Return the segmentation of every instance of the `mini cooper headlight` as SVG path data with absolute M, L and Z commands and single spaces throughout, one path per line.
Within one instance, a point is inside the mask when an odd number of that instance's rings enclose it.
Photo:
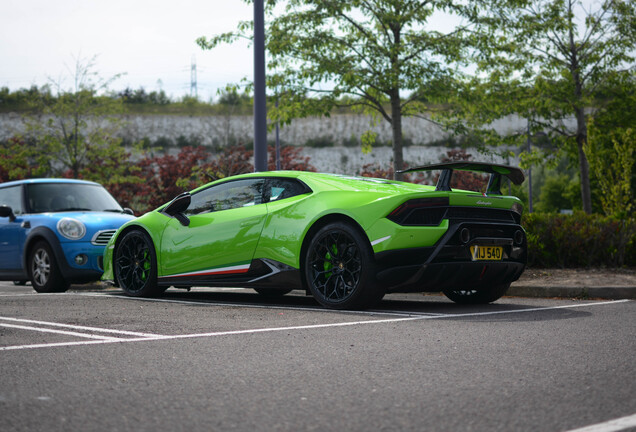
M 78 220 L 71 218 L 63 218 L 57 222 L 57 229 L 60 234 L 66 238 L 72 240 L 77 240 L 82 238 L 86 234 L 86 229 L 84 224 Z

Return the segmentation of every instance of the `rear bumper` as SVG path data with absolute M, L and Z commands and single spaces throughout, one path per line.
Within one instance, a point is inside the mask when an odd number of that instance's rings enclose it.
M 518 279 L 525 268 L 527 260 L 527 243 L 525 233 L 520 225 L 482 222 L 463 222 L 450 225 L 448 231 L 434 246 L 387 251 L 376 254 L 376 263 L 378 267 L 377 279 L 386 288 L 387 292 L 438 292 L 450 288 L 462 288 L 466 287 L 477 288 L 481 286 L 509 283 Z M 473 261 L 470 251 L 472 245 L 489 246 L 500 246 L 503 250 L 503 258 L 499 261 Z

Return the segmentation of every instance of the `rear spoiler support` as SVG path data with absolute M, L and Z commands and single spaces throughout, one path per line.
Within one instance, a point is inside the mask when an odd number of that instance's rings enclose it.
M 519 185 L 524 182 L 525 177 L 523 171 L 518 168 L 506 165 L 479 162 L 465 161 L 454 162 L 426 165 L 402 170 L 397 172 L 403 173 L 438 170 L 442 171 L 438 180 L 436 188 L 437 191 L 451 191 L 450 182 L 454 170 L 486 173 L 490 174 L 490 177 L 486 193 L 492 195 L 502 195 L 501 190 L 502 177 L 507 177 L 514 185 Z

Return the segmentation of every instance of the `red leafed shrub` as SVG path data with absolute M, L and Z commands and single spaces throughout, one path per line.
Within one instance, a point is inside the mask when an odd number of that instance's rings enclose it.
M 136 162 L 130 162 L 131 173 L 133 177 L 109 186 L 108 189 L 123 206 L 132 208 L 138 215 L 153 209 L 169 201 L 181 192 L 192 189 L 204 183 L 200 179 L 202 167 L 210 160 L 211 156 L 205 147 L 183 147 L 177 155 L 166 154 L 159 156 L 146 156 Z
M 243 145 L 227 146 L 209 162 L 203 165 L 201 171 L 199 178 L 204 184 L 212 179 L 219 179 L 234 175 L 251 172 L 254 170 L 253 161 L 253 150 L 247 150 Z
M 383 167 L 378 163 L 364 164 L 359 174 L 359 176 L 388 179 L 393 179 L 393 166 Z M 415 172 L 415 173 L 404 174 L 404 181 L 419 184 L 431 184 L 431 177 L 428 172 Z M 408 164 L 405 164 L 405 169 L 408 168 Z
M 365 177 L 379 178 L 388 179 L 393 179 L 394 171 L 392 166 L 384 167 L 377 163 L 364 164 L 359 174 L 359 175 Z
M 461 171 L 453 171 L 450 187 L 456 189 L 462 189 L 464 190 L 486 192 L 489 176 L 488 174 L 484 174 Z M 468 161 L 473 160 L 472 155 L 468 153 L 463 149 L 448 150 L 446 156 L 441 159 L 441 163 L 445 163 L 459 161 Z M 433 179 L 436 184 L 440 174 L 438 172 Z
M 309 163 L 310 159 L 308 156 L 302 156 L 301 154 L 303 149 L 302 147 L 288 146 L 282 146 L 280 150 L 280 170 L 309 171 L 315 172 L 316 168 Z M 268 170 L 276 170 L 276 152 L 274 147 L 270 146 L 268 149 Z

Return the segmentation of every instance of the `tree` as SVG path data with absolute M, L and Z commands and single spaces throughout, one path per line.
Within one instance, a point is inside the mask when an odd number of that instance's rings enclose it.
M 129 154 L 122 150 L 121 138 L 115 138 L 116 127 L 120 126 L 123 109 L 122 100 L 99 94 L 105 91 L 112 80 L 101 79 L 93 70 L 95 65 L 94 60 L 77 59 L 72 74 L 72 85 L 67 89 L 61 81 L 54 85 L 56 95 L 41 91 L 30 101 L 33 112 L 25 117 L 26 131 L 26 142 L 30 152 L 44 158 L 49 170 L 46 175 L 63 175 L 74 178 L 80 178 L 91 171 L 90 167 L 103 156 L 111 162 L 104 165 L 100 176 L 96 170 L 90 175 L 91 179 L 102 182 L 126 180 L 126 164 Z
M 562 151 L 571 152 L 578 165 L 581 187 L 582 210 L 590 214 L 592 210 L 589 164 L 584 149 L 588 140 L 587 122 L 590 115 L 602 107 L 605 102 L 598 94 L 613 76 L 625 68 L 633 68 L 633 55 L 636 45 L 635 4 L 628 0 L 606 0 L 585 4 L 579 0 L 494 0 L 488 14 L 481 17 L 481 23 L 497 35 L 498 45 L 482 45 L 480 67 L 490 73 L 486 88 L 493 96 L 501 98 L 505 94 L 505 108 L 500 102 L 494 104 L 493 115 L 515 112 L 532 119 L 532 129 L 546 131 Z M 500 91 L 507 88 L 507 94 Z
M 445 0 L 289 0 L 284 3 L 284 12 L 279 14 L 281 1 L 268 0 L 266 9 L 269 19 L 266 44 L 269 62 L 268 88 L 274 88 L 279 98 L 279 108 L 269 111 L 276 120 L 289 121 L 293 118 L 314 114 L 328 115 L 334 107 L 349 106 L 373 113 L 391 124 L 393 140 L 393 166 L 396 178 L 403 177 L 396 172 L 404 168 L 402 141 L 402 117 L 421 113 L 425 108 L 418 91 L 426 87 L 433 91 L 444 87 L 431 85 L 432 82 L 443 83 L 456 73 L 456 65 L 463 61 L 468 38 L 468 27 L 459 26 L 446 33 L 430 30 L 430 23 L 436 12 L 443 11 L 460 15 L 465 14 L 471 7 L 464 9 Z M 242 37 L 248 37 L 252 22 L 241 22 L 237 31 L 208 38 L 199 38 L 197 42 L 204 49 L 211 49 L 221 43 L 232 42 Z M 374 135 L 363 135 L 363 146 L 374 142 Z

